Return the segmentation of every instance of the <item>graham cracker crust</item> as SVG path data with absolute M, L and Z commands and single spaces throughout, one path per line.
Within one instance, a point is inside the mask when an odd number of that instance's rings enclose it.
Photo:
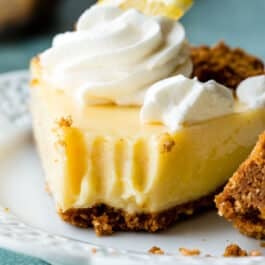
M 177 221 L 191 215 L 204 211 L 213 207 L 214 205 L 213 200 L 215 192 L 213 194 L 206 196 L 195 201 L 180 205 L 158 213 L 141 213 L 131 214 L 125 211 L 102 204 L 89 208 L 83 209 L 70 209 L 65 212 L 59 211 L 59 214 L 63 220 L 75 226 L 83 228 L 93 227 L 97 236 L 109 235 L 116 231 L 144 231 L 153 233 L 158 231 L 167 229 Z
M 265 131 L 260 137 L 254 149 L 247 160 L 244 162 L 234 174 L 225 187 L 223 192 L 216 197 L 215 201 L 220 215 L 231 221 L 236 228 L 242 233 L 258 239 L 265 239 Z
M 211 47 L 204 45 L 202 46 L 192 47 L 191 52 L 191 56 L 193 63 L 194 68 L 193 71 L 193 77 L 197 77 L 200 81 L 204 82 L 212 79 L 232 89 L 236 89 L 240 82 L 249 77 L 257 75 L 265 74 L 264 63 L 261 59 L 249 54 L 243 50 L 239 48 L 232 48 L 223 42 L 218 42 L 215 46 Z

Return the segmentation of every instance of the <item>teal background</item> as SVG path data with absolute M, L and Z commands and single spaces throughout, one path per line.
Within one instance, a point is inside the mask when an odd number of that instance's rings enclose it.
M 239 46 L 256 55 L 265 58 L 265 0 L 195 0 L 196 4 L 182 20 L 187 32 L 188 37 L 191 43 L 196 44 L 213 44 L 222 39 L 232 46 Z M 0 72 L 3 72 L 27 68 L 31 57 L 49 47 L 53 35 L 58 32 L 62 32 L 71 29 L 81 12 L 93 1 L 83 0 L 62 0 L 62 4 L 58 11 L 58 15 L 54 24 L 46 33 L 25 36 L 11 40 L 0 40 Z M 20 255 L 4 250 L 0 250 L 0 265 L 38 265 L 47 264 L 36 259 Z

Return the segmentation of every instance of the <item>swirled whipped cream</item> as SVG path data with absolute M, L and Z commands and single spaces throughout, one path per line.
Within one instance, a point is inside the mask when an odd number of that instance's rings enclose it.
M 200 122 L 233 113 L 234 109 L 234 98 L 230 89 L 214 81 L 209 81 L 205 83 L 199 82 L 195 77 L 193 80 L 180 75 L 164 80 L 157 83 L 148 90 L 140 115 L 141 121 L 144 123 L 161 123 L 167 126 L 171 132 L 176 132 L 181 126 Z
M 248 107 L 253 109 L 254 108 L 265 107 L 265 75 L 260 75 L 258 76 L 250 77 L 240 83 L 236 91 L 237 97 L 240 101 L 247 105 L 248 105 Z
M 156 82 L 177 74 L 190 75 L 192 71 L 192 65 L 189 54 L 189 46 L 186 40 L 185 31 L 181 24 L 175 21 L 160 17 L 148 17 L 133 9 L 123 11 L 117 7 L 109 6 L 94 5 L 81 16 L 77 24 L 76 31 L 62 34 L 55 37 L 51 48 L 43 53 L 40 57 L 44 72 L 44 78 L 56 88 L 63 89 L 85 104 L 105 104 L 112 103 L 120 105 L 142 105 L 148 88 Z

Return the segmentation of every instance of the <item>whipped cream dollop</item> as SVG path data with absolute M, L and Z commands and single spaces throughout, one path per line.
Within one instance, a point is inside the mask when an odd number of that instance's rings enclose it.
M 241 82 L 237 88 L 236 93 L 237 97 L 241 102 L 245 104 L 250 108 L 254 108 L 265 107 L 265 75 L 260 75 L 258 76 L 250 77 L 245 80 Z
M 142 123 L 161 123 L 167 126 L 171 132 L 174 132 L 184 125 L 196 123 L 232 113 L 234 106 L 234 98 L 231 90 L 224 86 L 213 81 L 209 81 L 205 83 L 199 82 L 196 78 L 192 79 L 187 78 L 181 75 L 179 75 L 159 82 L 152 86 L 147 93 L 141 111 L 140 116 Z
M 62 34 L 55 37 L 51 48 L 40 56 L 44 71 L 44 78 L 57 88 L 66 90 L 83 103 L 88 104 L 97 104 L 114 103 L 120 105 L 142 105 L 146 92 L 151 85 L 160 80 L 178 74 L 189 76 L 192 71 L 192 64 L 190 58 L 189 46 L 186 40 L 185 31 L 182 25 L 175 21 L 160 17 L 149 17 L 133 9 L 125 11 L 113 6 L 94 5 L 81 16 L 76 27 L 76 31 Z

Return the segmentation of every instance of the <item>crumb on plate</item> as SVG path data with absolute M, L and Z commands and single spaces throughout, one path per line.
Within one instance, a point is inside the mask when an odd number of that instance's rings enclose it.
M 253 250 L 249 252 L 249 256 L 262 256 L 262 255 L 261 251 L 257 250 Z
M 154 246 L 150 249 L 149 250 L 148 252 L 152 254 L 161 255 L 165 254 L 164 253 L 164 251 L 160 248 L 156 246 Z
M 94 254 L 98 253 L 97 252 L 97 248 L 93 247 L 92 249 L 91 247 L 91 252 Z
M 243 249 L 242 249 L 236 244 L 231 244 L 227 246 L 223 255 L 225 257 L 241 257 L 248 256 L 247 251 Z
M 184 256 L 197 256 L 201 254 L 199 253 L 201 253 L 199 249 L 189 249 L 185 248 L 181 247 L 183 248 L 179 248 L 179 252 Z

